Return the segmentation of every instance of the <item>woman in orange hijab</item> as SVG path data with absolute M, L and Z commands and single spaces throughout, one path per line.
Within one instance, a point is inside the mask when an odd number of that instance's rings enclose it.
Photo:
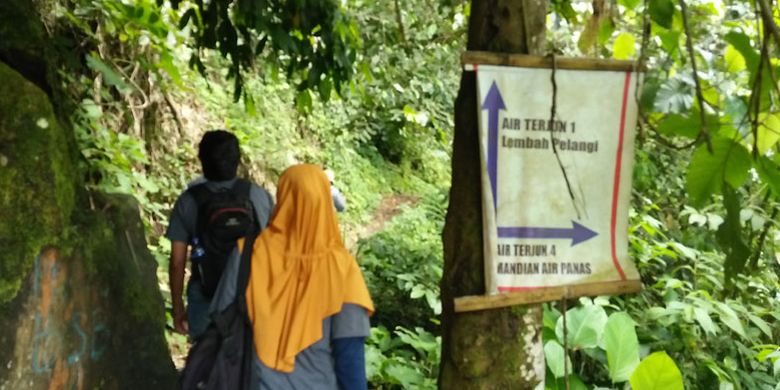
M 355 260 L 346 249 L 341 238 L 328 180 L 322 169 L 315 165 L 302 164 L 288 168 L 279 179 L 276 208 L 268 226 L 257 238 L 253 248 L 250 276 L 246 292 L 247 312 L 252 323 L 256 360 L 255 371 L 261 389 L 366 389 L 363 342 L 370 332 L 368 317 L 374 308 L 360 270 Z

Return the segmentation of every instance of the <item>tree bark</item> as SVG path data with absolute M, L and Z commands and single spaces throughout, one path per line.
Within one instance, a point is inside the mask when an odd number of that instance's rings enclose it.
M 454 313 L 453 299 L 460 296 L 485 294 L 483 256 L 480 157 L 478 146 L 478 105 L 476 93 L 476 76 L 474 72 L 463 72 L 458 96 L 455 105 L 455 128 L 450 199 L 443 236 L 444 248 L 444 271 L 441 285 L 443 309 L 442 320 L 443 341 L 439 385 L 439 389 L 526 389 L 543 388 L 545 368 L 541 337 L 542 308 L 538 305 L 465 313 Z M 469 21 L 468 50 L 514 53 L 539 54 L 544 51 L 547 2 L 543 0 L 474 0 Z

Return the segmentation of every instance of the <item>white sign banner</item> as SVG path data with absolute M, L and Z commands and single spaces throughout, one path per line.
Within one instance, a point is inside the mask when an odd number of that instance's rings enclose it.
M 534 68 L 476 65 L 480 139 L 481 146 L 486 284 L 488 294 L 523 291 L 547 287 L 581 284 L 600 284 L 638 280 L 639 276 L 628 254 L 628 210 L 630 199 L 634 141 L 637 110 L 635 95 L 638 73 L 629 71 Z M 551 121 L 552 104 L 556 115 Z

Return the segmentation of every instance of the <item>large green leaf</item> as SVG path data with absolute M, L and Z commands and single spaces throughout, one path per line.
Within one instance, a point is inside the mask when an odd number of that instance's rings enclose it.
M 734 31 L 727 34 L 723 39 L 727 42 L 742 55 L 747 69 L 754 75 L 758 67 L 760 56 L 759 52 L 755 49 L 753 47 L 749 36 L 741 32 Z
M 700 145 L 694 153 L 687 172 L 687 187 L 690 200 L 695 207 L 701 207 L 710 196 L 720 191 L 724 181 L 735 188 L 741 186 L 748 177 L 748 171 L 751 166 L 750 154 L 743 145 L 731 139 L 715 136 L 712 140 L 713 153 L 710 153 L 705 144 Z
M 567 311 L 566 315 L 567 327 L 567 337 L 568 347 L 572 349 L 593 348 L 598 346 L 600 340 L 607 320 L 607 316 L 602 306 L 590 305 L 588 306 L 583 306 Z M 563 340 L 563 315 L 558 320 L 556 326 L 556 334 L 559 340 Z
M 652 20 L 661 26 L 668 29 L 671 28 L 675 9 L 674 4 L 672 0 L 650 0 L 649 5 L 649 12 Z
M 545 357 L 547 366 L 553 374 L 555 378 L 560 378 L 566 376 L 566 369 L 570 374 L 572 370 L 571 361 L 562 346 L 556 340 L 552 340 L 545 343 L 544 348 Z
M 630 383 L 633 390 L 683 390 L 684 388 L 681 373 L 673 360 L 663 350 L 650 355 L 639 364 L 630 379 Z
M 695 139 L 701 128 L 699 117 L 685 116 L 678 114 L 670 114 L 660 121 L 656 128 L 659 133 L 666 135 L 676 135 Z
M 628 380 L 631 374 L 639 363 L 639 350 L 638 341 L 635 329 L 635 323 L 627 313 L 623 312 L 616 312 L 608 317 L 603 336 L 604 346 L 606 351 L 609 371 L 609 375 L 613 382 L 622 382 Z

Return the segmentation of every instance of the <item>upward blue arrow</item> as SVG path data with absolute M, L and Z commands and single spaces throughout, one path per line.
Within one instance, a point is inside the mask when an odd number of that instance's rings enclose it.
M 480 108 L 488 110 L 488 145 L 487 168 L 491 186 L 494 205 L 494 210 L 497 206 L 496 199 L 497 163 L 497 146 L 498 120 L 499 110 L 505 110 L 506 107 L 495 81 L 494 80 Z

